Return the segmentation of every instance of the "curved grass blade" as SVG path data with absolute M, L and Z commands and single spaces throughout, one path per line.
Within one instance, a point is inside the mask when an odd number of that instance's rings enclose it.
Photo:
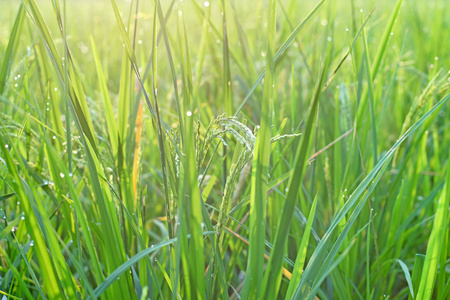
M 407 265 L 402 261 L 398 259 L 397 260 L 397 261 L 400 265 L 404 273 L 405 277 L 406 280 L 410 291 L 411 296 L 414 300 L 414 293 L 413 286 L 410 273 L 409 272 Z
M 20 34 L 22 30 L 23 21 L 25 16 L 25 7 L 21 4 L 11 32 L 10 37 L 6 51 L 4 54 L 1 70 L 0 68 L 0 95 L 2 95 L 5 89 L 6 84 L 10 71 L 14 54 L 16 53 L 16 49 L 19 42 Z
M 111 285 L 118 280 L 122 274 L 126 272 L 130 267 L 144 258 L 153 252 L 159 250 L 168 245 L 172 244 L 176 242 L 176 238 L 159 243 L 149 248 L 148 248 L 141 251 L 132 257 L 117 268 L 95 289 L 93 293 L 88 299 L 95 299 L 100 297 L 107 289 Z

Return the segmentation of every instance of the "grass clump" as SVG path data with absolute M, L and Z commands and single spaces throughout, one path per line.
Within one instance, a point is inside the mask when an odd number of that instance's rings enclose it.
M 259 2 L 219 1 L 72 1 L 0 0 L 0 292 L 2 299 L 441 299 L 450 299 L 449 249 L 449 144 L 448 122 L 450 25 L 446 14 L 450 6 L 446 1 L 319 1 L 272 0 Z

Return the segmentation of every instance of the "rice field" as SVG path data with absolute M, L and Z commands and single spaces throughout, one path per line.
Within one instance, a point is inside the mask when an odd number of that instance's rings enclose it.
M 259 1 L 217 0 L 0 0 L 0 299 L 420 299 L 450 300 L 450 103 L 450 1 L 364 0 L 269 0 Z

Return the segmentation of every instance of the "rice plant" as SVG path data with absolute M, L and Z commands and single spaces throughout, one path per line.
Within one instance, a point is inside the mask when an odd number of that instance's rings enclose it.
M 450 158 L 449 110 L 450 86 L 450 26 L 448 1 L 267 0 L 263 1 L 133 0 L 0 0 L 0 299 L 394 299 L 450 299 Z

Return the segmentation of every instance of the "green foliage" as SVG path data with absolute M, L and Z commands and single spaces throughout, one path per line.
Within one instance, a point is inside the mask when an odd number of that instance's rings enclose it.
M 0 283 L 1 299 L 421 299 L 450 299 L 449 201 L 450 197 L 450 136 L 448 126 L 450 24 L 447 1 L 297 1 L 293 0 L 245 1 L 142 1 L 0 0 Z

